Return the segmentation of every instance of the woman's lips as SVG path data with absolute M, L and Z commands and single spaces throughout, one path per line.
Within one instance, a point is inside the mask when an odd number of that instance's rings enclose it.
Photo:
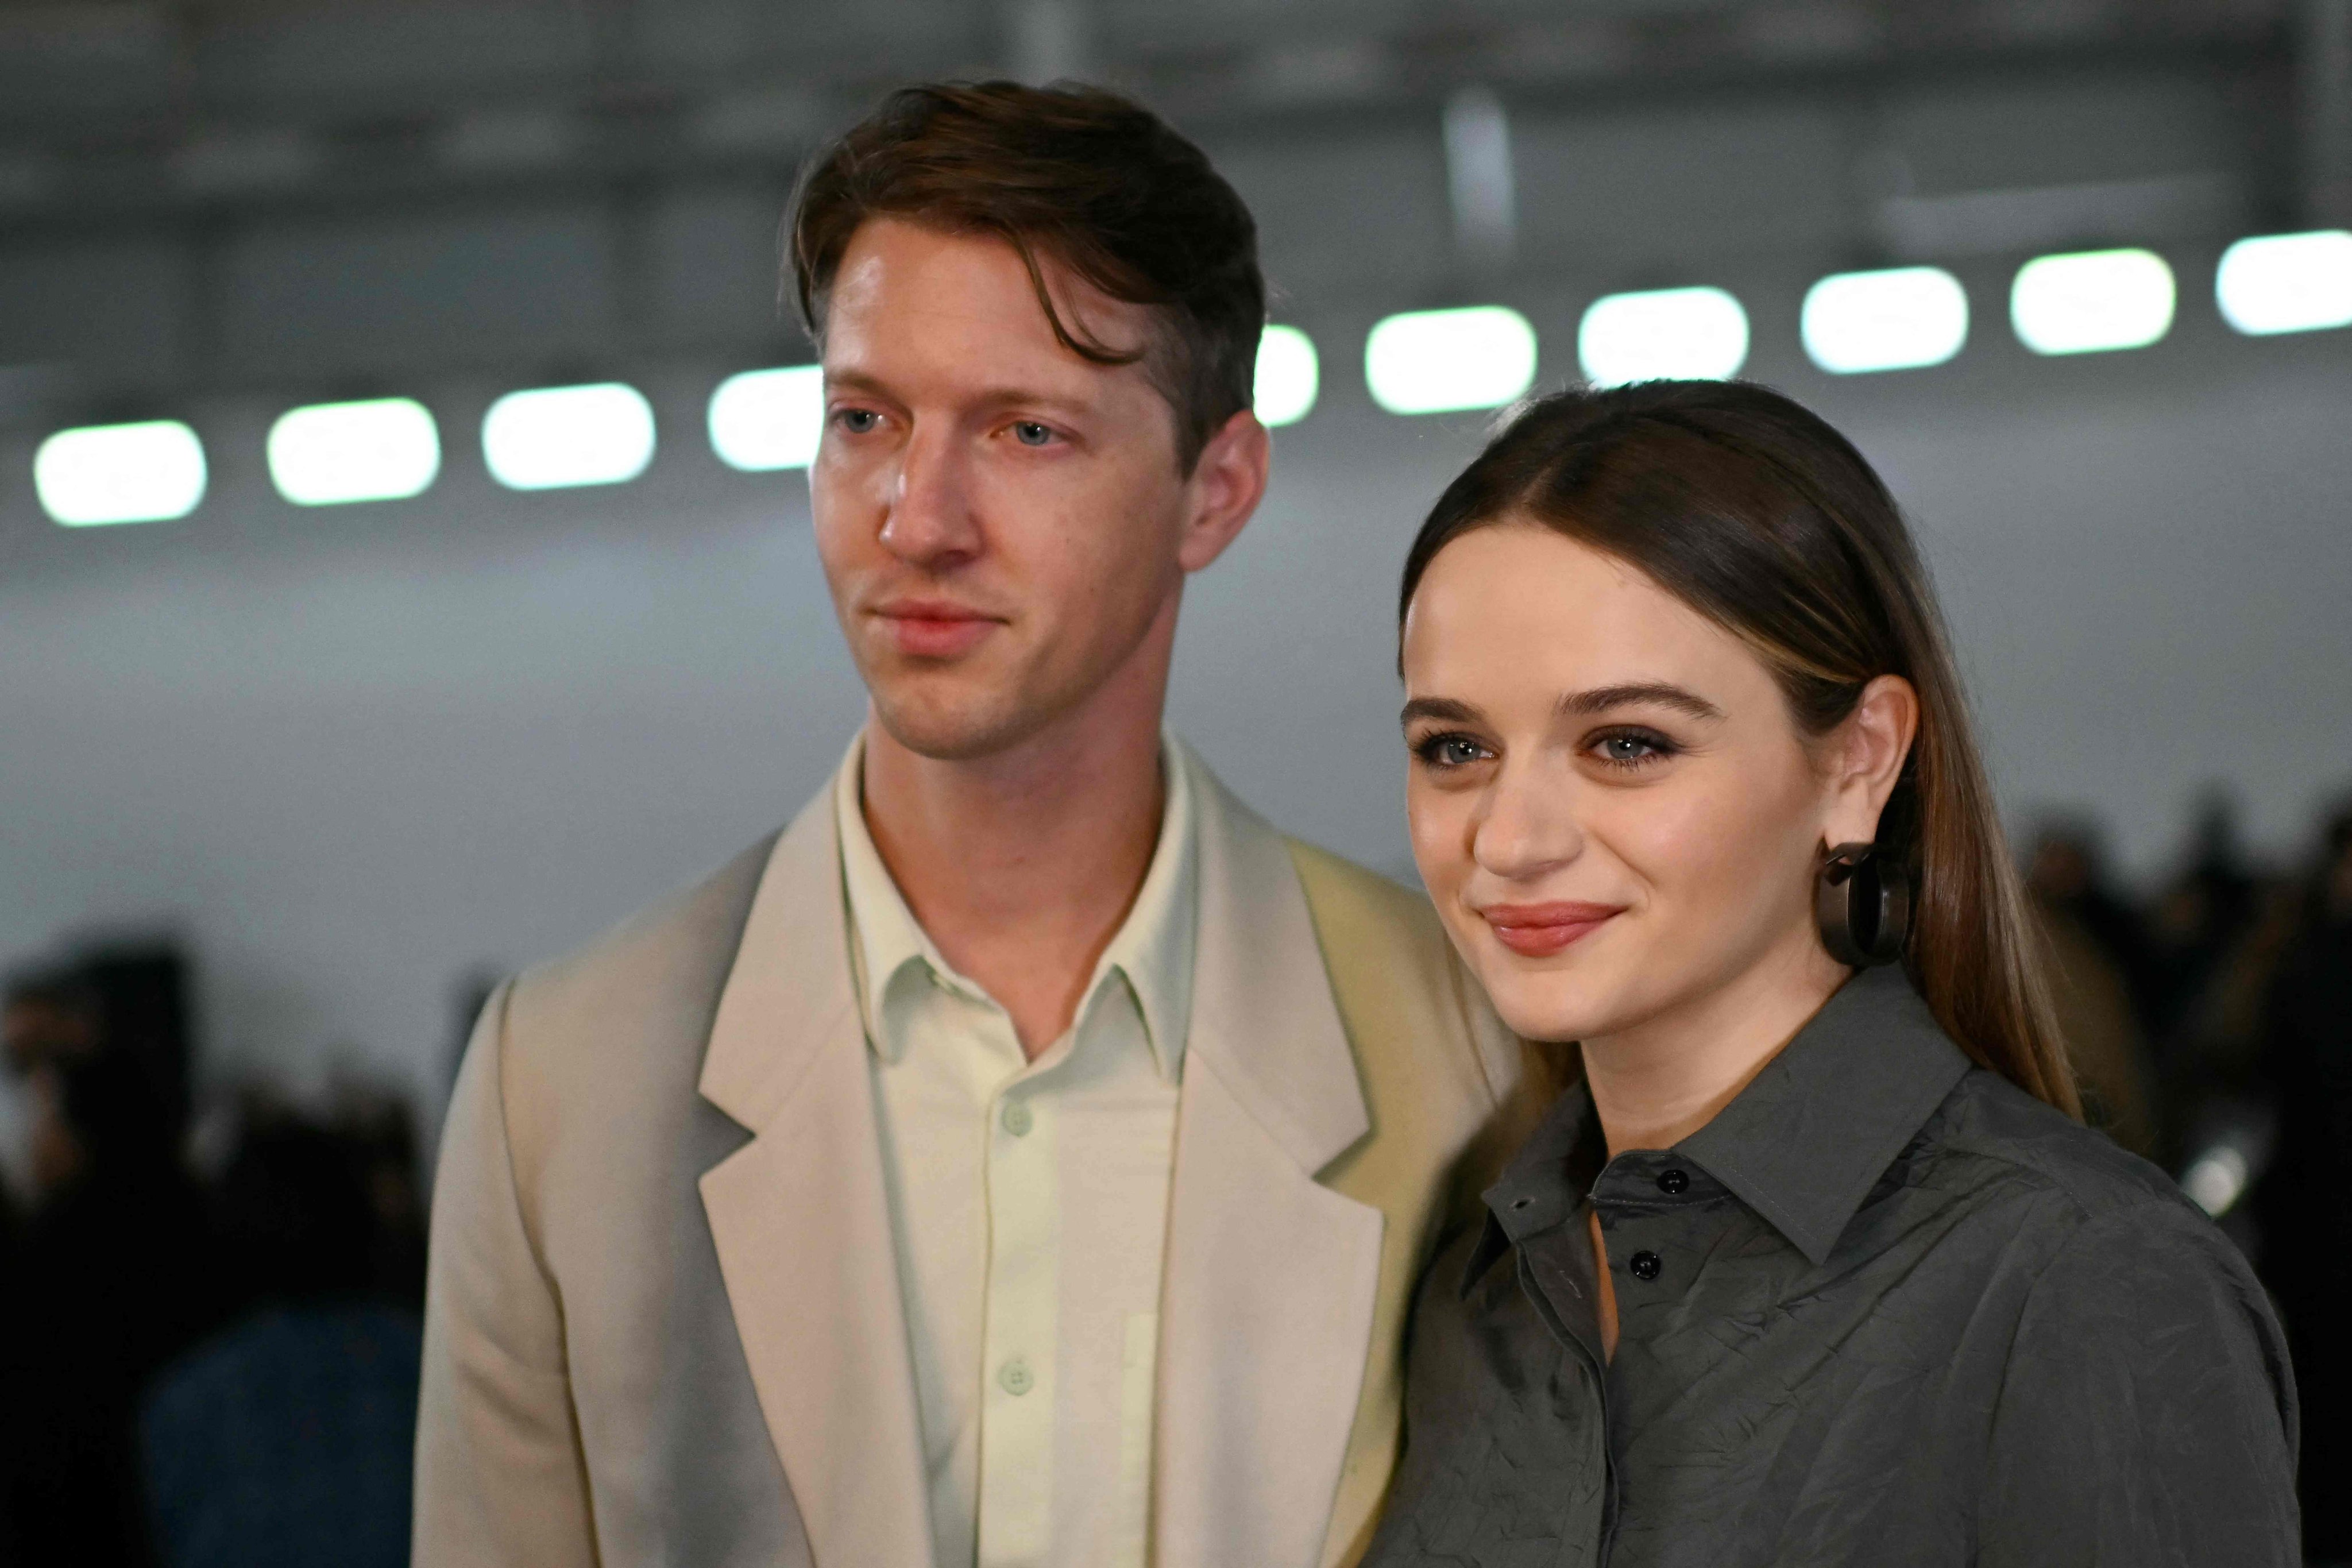
M 896 601 L 880 605 L 874 612 L 900 654 L 918 658 L 952 658 L 969 652 L 1002 622 L 998 619 L 957 605 L 937 601 Z
M 1539 904 L 1491 906 L 1476 911 L 1487 921 L 1498 942 L 1524 956 L 1539 957 L 1559 953 L 1622 912 L 1624 907 L 1579 902 L 1555 902 Z

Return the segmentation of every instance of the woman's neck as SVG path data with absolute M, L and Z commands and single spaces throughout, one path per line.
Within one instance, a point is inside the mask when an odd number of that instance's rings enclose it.
M 1800 931 L 1733 979 L 1622 1030 L 1581 1042 L 1585 1076 L 1612 1158 L 1623 1151 L 1668 1148 L 1706 1125 L 1778 1055 L 1853 973 L 1831 957 L 1809 931 Z

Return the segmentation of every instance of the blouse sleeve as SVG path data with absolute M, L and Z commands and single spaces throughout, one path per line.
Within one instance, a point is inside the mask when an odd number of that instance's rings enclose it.
M 2061 1564 L 2088 1568 L 2295 1568 L 2302 1562 L 2294 1476 L 2298 1415 L 2284 1340 L 2263 1290 L 2240 1252 L 2200 1215 L 2149 1204 L 2084 1224 L 2030 1290 L 1995 1406 L 1979 1538 L 1981 1568 Z

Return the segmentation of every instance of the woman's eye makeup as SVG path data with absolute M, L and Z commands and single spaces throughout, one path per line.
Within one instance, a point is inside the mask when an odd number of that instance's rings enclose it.
M 1492 753 L 1484 744 L 1472 736 L 1456 731 L 1444 731 L 1424 736 L 1411 743 L 1413 755 L 1425 765 L 1441 772 L 1466 766 L 1489 757 Z
M 1629 771 L 1654 765 L 1677 753 L 1681 749 L 1669 738 L 1653 730 L 1635 727 L 1621 727 L 1604 731 L 1589 737 L 1585 744 L 1587 753 L 1609 767 Z

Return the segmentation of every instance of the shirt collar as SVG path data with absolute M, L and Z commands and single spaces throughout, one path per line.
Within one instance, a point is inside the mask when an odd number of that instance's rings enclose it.
M 1971 1066 L 1944 1032 L 1898 965 L 1857 973 L 1722 1113 L 1680 1144 L 1680 1150 L 1775 1226 L 1818 1267 L 1880 1176 Z
M 1677 1145 L 1675 1152 L 1702 1168 L 1781 1233 L 1817 1267 L 1823 1261 L 1876 1181 L 1971 1066 L 1941 1028 L 1898 966 L 1861 972 L 1849 981 L 1714 1120 Z M 1515 1240 L 1542 1216 L 1539 1193 L 1547 1174 L 1556 1184 L 1583 1136 L 1598 1137 L 1586 1089 L 1580 1083 L 1564 1095 L 1487 1198 L 1501 1228 Z
M 1077 1020 L 1082 1021 L 1106 983 L 1117 976 L 1133 994 L 1159 1068 L 1167 1082 L 1180 1082 L 1190 1014 L 1198 899 L 1192 781 L 1180 748 L 1164 734 L 1160 754 L 1165 797 L 1158 841 L 1134 904 L 1101 956 L 1081 1002 Z M 988 1001 L 985 992 L 947 963 L 912 914 L 872 840 L 862 810 L 863 733 L 859 733 L 835 779 L 834 800 L 856 991 L 869 1044 L 885 1060 L 897 1060 L 906 1043 L 885 1026 L 884 1000 L 909 965 L 971 996 Z

